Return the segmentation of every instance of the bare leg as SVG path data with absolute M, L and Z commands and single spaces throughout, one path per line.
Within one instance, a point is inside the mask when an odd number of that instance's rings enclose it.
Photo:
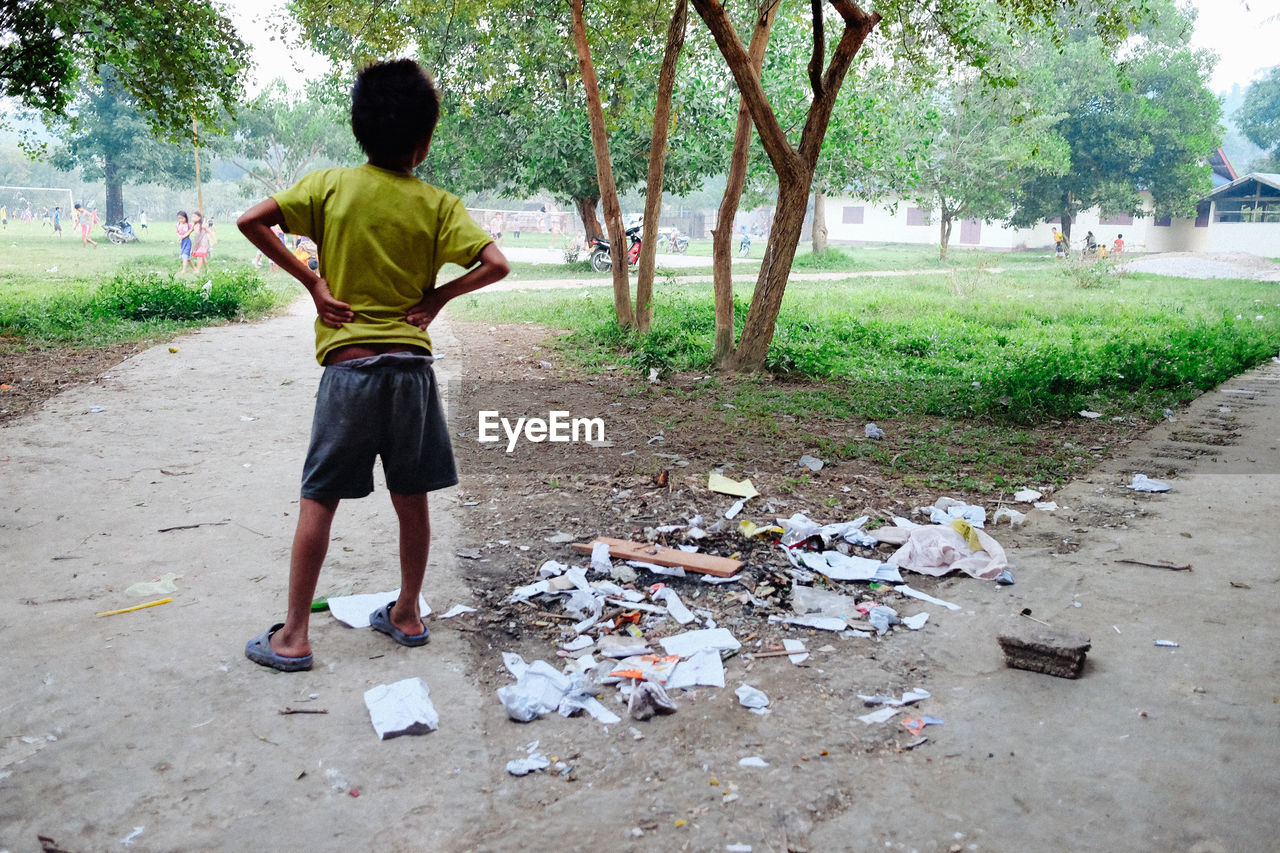
M 284 627 L 271 636 L 271 646 L 276 653 L 289 657 L 300 657 L 311 653 L 308 636 L 309 620 L 318 579 L 327 551 L 331 525 L 339 500 L 321 501 L 303 498 L 300 502 L 298 522 L 292 547 L 288 596 L 288 609 Z
M 418 602 L 423 583 L 428 556 L 430 540 L 430 529 L 427 494 L 406 495 L 391 493 L 391 499 L 399 521 L 400 537 L 401 589 L 400 595 L 390 614 L 392 624 L 408 635 L 422 634 L 423 628 Z

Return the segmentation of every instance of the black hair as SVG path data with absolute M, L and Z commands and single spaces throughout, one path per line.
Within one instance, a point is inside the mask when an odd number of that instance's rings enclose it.
M 439 94 L 427 72 L 411 58 L 369 64 L 359 71 L 352 90 L 351 126 L 358 143 L 374 165 L 399 166 L 425 140 L 430 139 L 439 118 Z
M 181 210 L 177 212 L 177 216 L 187 220 L 190 223 L 190 217 L 185 210 Z

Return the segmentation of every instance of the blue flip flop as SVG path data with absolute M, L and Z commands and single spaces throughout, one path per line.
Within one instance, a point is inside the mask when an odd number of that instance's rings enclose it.
M 391 622 L 390 611 L 396 602 L 393 601 L 374 611 L 370 616 L 370 624 L 373 629 L 388 635 L 398 643 L 405 646 L 414 647 L 425 645 L 429 639 L 429 631 L 424 623 L 422 633 L 414 635 L 408 635 L 399 629 Z
M 249 641 L 245 648 L 245 656 L 255 663 L 284 672 L 304 671 L 312 668 L 313 656 L 309 654 L 299 657 L 291 657 L 280 655 L 273 650 L 270 644 L 270 636 L 283 627 L 283 623 L 278 623 Z

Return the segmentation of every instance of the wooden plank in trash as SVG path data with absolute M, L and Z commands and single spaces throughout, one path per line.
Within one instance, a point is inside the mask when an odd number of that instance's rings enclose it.
M 573 543 L 574 550 L 583 553 L 591 553 L 594 543 L 599 542 L 609 545 L 611 557 L 626 560 L 642 561 L 664 566 L 681 567 L 689 571 L 720 577 L 728 577 L 736 573 L 744 564 L 739 560 L 698 553 L 692 553 L 651 543 L 643 543 L 605 537 L 599 537 L 591 543 Z

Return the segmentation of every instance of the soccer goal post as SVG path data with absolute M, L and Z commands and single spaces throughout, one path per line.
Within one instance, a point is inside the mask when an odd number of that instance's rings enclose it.
M 40 209 L 46 207 L 51 211 L 56 206 L 62 206 L 64 213 L 71 210 L 74 206 L 73 193 L 69 188 L 29 187 L 0 185 L 0 205 L 5 205 L 12 215 L 13 211 L 28 207 L 32 209 L 34 215 L 39 213 Z

